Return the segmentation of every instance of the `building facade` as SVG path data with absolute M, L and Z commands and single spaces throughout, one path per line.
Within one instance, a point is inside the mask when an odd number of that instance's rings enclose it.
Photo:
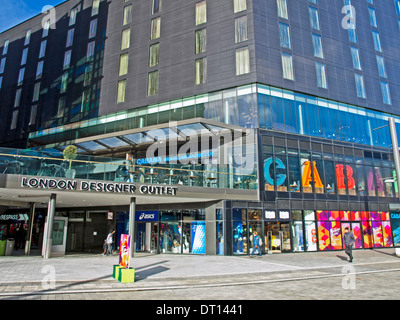
M 149 192 L 139 200 L 135 220 L 136 250 L 172 253 L 249 254 L 251 232 L 256 230 L 265 238 L 263 252 L 285 252 L 343 250 L 343 229 L 350 226 L 356 237 L 356 249 L 398 246 L 398 222 L 399 195 L 389 118 L 393 118 L 400 138 L 400 113 L 397 107 L 400 89 L 400 1 L 396 0 L 309 0 L 221 0 L 217 1 L 149 0 L 70 0 L 0 34 L 0 96 L 1 124 L 0 145 L 4 148 L 27 149 L 21 165 L 10 165 L 10 149 L 4 149 L 3 180 L 16 189 L 27 187 L 49 193 L 49 188 L 23 184 L 27 176 L 67 178 L 60 153 L 69 145 L 76 145 L 79 157 L 73 162 L 75 174 L 72 178 L 100 181 L 122 181 L 144 185 Z M 68 218 L 67 251 L 89 251 L 99 247 L 109 228 L 117 227 L 118 235 L 129 231 L 131 220 L 128 195 L 124 200 L 76 205 L 58 203 L 57 216 Z M 160 185 L 177 186 L 178 201 L 171 201 L 163 192 Z M 129 174 L 129 181 L 114 171 L 124 160 Z M 21 210 L 4 203 L 3 212 L 17 217 Z M 34 151 L 45 164 L 58 165 L 61 169 L 50 171 L 34 159 Z

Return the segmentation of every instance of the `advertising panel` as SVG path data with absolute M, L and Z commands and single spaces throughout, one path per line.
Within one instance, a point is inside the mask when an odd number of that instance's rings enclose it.
M 120 259 L 119 264 L 121 268 L 129 268 L 130 251 L 131 241 L 131 236 L 124 234 L 121 235 L 120 244 Z
M 202 222 L 191 222 L 191 237 L 192 241 L 191 244 L 191 253 L 194 254 L 205 254 L 206 252 L 206 227 L 205 222 L 201 221 Z
M 393 239 L 393 243 L 395 247 L 400 248 L 400 213 L 392 213 L 390 214 L 391 218 L 392 227 Z

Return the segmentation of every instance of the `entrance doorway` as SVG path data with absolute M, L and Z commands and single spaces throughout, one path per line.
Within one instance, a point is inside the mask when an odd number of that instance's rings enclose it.
M 157 253 L 158 249 L 157 245 L 158 243 L 158 222 L 148 222 L 146 223 L 137 223 L 136 232 L 136 252 L 140 252 Z
M 290 223 L 274 222 L 265 222 L 265 247 L 266 251 L 274 253 L 288 252 L 292 251 L 291 250 Z

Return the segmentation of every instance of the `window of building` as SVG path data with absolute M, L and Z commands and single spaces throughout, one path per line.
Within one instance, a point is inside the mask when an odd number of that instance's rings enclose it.
M 153 71 L 155 72 L 150 72 L 148 75 L 148 88 L 147 92 L 148 96 L 150 96 L 158 94 L 158 90 L 159 76 L 158 71 Z
M 45 40 L 41 42 L 39 53 L 39 59 L 45 56 L 46 48 L 47 44 L 47 40 Z
M 287 2 L 286 0 L 277 0 L 278 17 L 286 19 L 288 19 L 288 15 Z
M 32 102 L 35 102 L 39 100 L 40 88 L 40 82 L 39 82 L 35 84 L 34 89 L 33 97 Z
M 240 75 L 249 73 L 250 71 L 250 62 L 249 51 L 247 47 L 236 50 L 236 75 Z
M 376 13 L 375 9 L 374 9 L 370 7 L 368 7 L 370 21 L 370 25 L 373 27 L 378 28 L 377 22 Z
M 130 44 L 131 32 L 130 28 L 126 29 L 122 31 L 121 50 L 124 50 L 130 48 Z
M 158 18 L 152 19 L 151 24 L 151 34 L 150 39 L 152 40 L 157 39 L 160 37 L 161 27 L 161 17 L 156 17 Z
M 381 84 L 381 88 L 383 100 L 384 104 L 391 105 L 391 100 L 389 88 L 389 84 L 387 82 L 383 82 L 382 80 Z
M 235 21 L 235 43 L 238 43 L 249 40 L 248 39 L 248 35 L 247 20 L 247 16 L 241 16 L 243 17 L 236 18 Z
M 22 89 L 20 88 L 16 90 L 16 94 L 14 102 L 14 108 L 16 108 L 20 106 L 22 91 Z
M 30 41 L 32 30 L 30 29 L 26 31 L 25 39 L 24 42 L 24 46 L 28 45 L 30 42 Z
M 152 14 L 153 14 L 157 13 L 161 11 L 162 0 L 153 0 L 152 9 Z
M 279 24 L 280 36 L 280 43 L 281 47 L 285 47 L 286 48 L 291 49 L 291 42 L 290 33 L 290 29 L 289 25 L 280 22 Z
M 43 38 L 48 36 L 50 27 L 50 20 L 47 20 L 44 24 L 43 28 L 42 37 Z
M 398 16 L 399 15 L 400 17 L 400 0 L 394 0 L 396 12 Z
M 23 83 L 25 71 L 25 68 L 21 68 L 23 69 L 20 69 L 18 79 L 18 85 L 21 85 Z
M 355 74 L 355 79 L 357 95 L 360 98 L 366 98 L 365 89 L 364 85 L 363 76 L 358 74 Z
M 92 80 L 93 74 L 93 63 L 89 63 L 86 67 L 85 69 L 84 82 L 84 86 L 86 86 L 90 85 Z
M 37 105 L 33 105 L 31 109 L 30 117 L 29 121 L 29 125 L 34 125 L 36 122 L 37 109 Z
M 354 28 L 350 28 L 348 29 L 349 37 L 350 42 L 355 43 L 357 43 L 358 39 L 357 41 L 357 36 L 356 29 Z
M 21 65 L 25 65 L 27 61 L 28 53 L 28 48 L 25 48 L 22 53 L 21 64 Z
M 93 0 L 92 7 L 91 17 L 92 16 L 96 15 L 100 12 L 99 11 L 100 0 Z
M 68 73 L 64 73 L 62 76 L 61 82 L 60 93 L 65 93 L 67 91 L 68 81 Z
M 124 103 L 126 100 L 126 80 L 120 80 L 122 81 L 118 81 L 117 92 L 117 103 Z
M 380 38 L 380 34 L 378 32 L 374 31 L 372 31 L 373 39 L 374 43 L 374 47 L 376 51 L 382 52 L 382 48 Z
M 310 20 L 311 28 L 318 30 L 320 29 L 319 18 L 318 14 L 318 10 L 315 8 L 310 6 L 309 9 Z
M 196 3 L 195 10 L 195 24 L 198 25 L 202 24 L 207 22 L 207 6 L 206 1 L 201 1 L 203 2 Z
M 91 41 L 93 42 L 88 43 L 87 52 L 87 59 L 90 59 L 94 57 L 95 45 L 95 41 Z
M 374 0 L 367 0 L 367 4 L 368 2 L 369 4 L 374 5 Z
M 0 90 L 2 88 L 3 76 L 0 76 Z
M 353 66 L 354 69 L 361 70 L 361 62 L 359 54 L 359 49 L 354 47 L 351 47 L 351 51 Z
M 63 96 L 59 98 L 57 113 L 57 118 L 59 118 L 63 116 L 64 115 L 64 111 L 66 103 L 66 98 L 67 97 Z
M 247 10 L 247 3 L 246 1 L 248 0 L 233 0 L 234 4 L 234 13 L 235 13 Z
M 69 26 L 71 26 L 75 24 L 76 23 L 76 19 L 78 11 L 78 10 L 79 9 L 75 8 L 70 11 L 69 24 Z
M 129 54 L 127 53 L 120 55 L 119 75 L 120 76 L 126 75 L 128 72 L 129 58 Z
M 206 52 L 207 39 L 206 28 L 198 30 L 195 31 L 195 54 L 199 54 L 205 52 Z
M 325 65 L 318 62 L 315 63 L 316 68 L 317 80 L 317 85 L 318 87 L 326 89 L 327 87 L 327 83 L 326 74 Z
M 322 42 L 322 38 L 320 35 L 316 34 L 312 34 L 312 38 L 314 51 L 314 56 L 322 59 L 324 58 L 323 51 Z
M 10 129 L 12 130 L 16 129 L 17 126 L 18 116 L 19 111 L 17 110 L 15 110 L 12 115 L 12 117 Z
M 159 47 L 160 47 L 159 43 L 158 43 L 151 45 L 149 49 L 149 67 L 154 67 L 158 65 L 159 63 Z
M 97 19 L 95 19 L 90 22 L 89 37 L 89 39 L 94 38 L 96 36 L 97 28 Z
M 4 73 L 6 61 L 6 58 L 5 57 L 1 59 L 0 66 L 0 74 L 3 73 Z
M 37 67 L 36 75 L 36 79 L 38 79 L 42 77 L 43 73 L 44 61 L 39 61 Z
M 282 62 L 283 76 L 284 79 L 293 80 L 294 80 L 293 61 L 292 55 L 286 53 L 282 53 L 281 58 Z
M 385 67 L 384 58 L 380 56 L 376 56 L 377 62 L 378 70 L 380 77 L 387 78 L 386 68 Z
M 123 20 L 123 25 L 126 25 L 132 22 L 132 5 L 129 5 L 124 7 Z
M 5 55 L 8 53 L 9 44 L 9 40 L 5 40 L 2 54 Z
M 74 31 L 74 29 L 69 29 L 71 30 L 68 30 L 66 43 L 66 47 L 69 47 L 73 45 Z
M 206 82 L 207 68 L 207 59 L 205 58 L 200 58 L 202 59 L 197 59 L 195 62 L 195 84 L 197 85 L 202 84 Z
M 69 50 L 65 52 L 63 65 L 63 69 L 66 69 L 70 67 L 72 52 L 73 51 Z

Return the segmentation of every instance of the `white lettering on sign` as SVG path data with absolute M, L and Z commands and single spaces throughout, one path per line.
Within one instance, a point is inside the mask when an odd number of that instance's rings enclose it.
M 282 219 L 289 219 L 290 215 L 289 216 L 289 211 L 279 211 L 279 218 Z
M 273 211 L 265 211 L 265 218 L 268 219 L 275 219 L 276 215 L 275 217 L 275 212 Z
M 139 217 L 139 221 L 143 220 L 143 219 L 147 220 L 156 218 L 155 217 L 155 214 L 148 214 L 142 213 Z

